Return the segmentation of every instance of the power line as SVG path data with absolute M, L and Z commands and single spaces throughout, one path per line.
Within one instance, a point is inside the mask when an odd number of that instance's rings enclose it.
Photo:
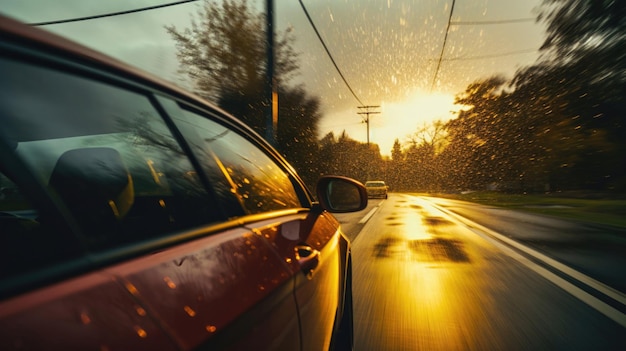
M 484 25 L 503 24 L 535 21 L 535 18 L 522 18 L 503 20 L 481 21 L 451 21 L 454 9 L 455 0 L 453 0 L 448 20 L 448 23 L 445 34 L 441 52 L 439 57 L 437 67 L 433 79 L 431 87 L 431 92 L 434 87 L 441 65 L 442 61 L 450 61 L 473 60 L 498 57 L 513 55 L 523 53 L 536 52 L 536 49 L 525 50 L 521 50 L 513 52 L 498 54 L 469 57 L 461 57 L 446 59 L 443 58 L 450 28 L 453 25 Z
M 42 26 L 75 22 L 97 19 L 122 15 L 140 12 L 157 9 L 198 1 L 199 0 L 183 0 L 180 1 L 164 4 L 146 7 L 130 10 L 109 13 L 89 16 L 76 18 L 43 22 L 33 23 L 29 24 L 32 26 Z
M 346 79 L 339 68 L 321 36 L 317 29 L 308 12 L 302 0 L 298 0 L 308 20 L 317 36 L 337 71 L 340 76 L 351 93 L 360 104 L 364 105 L 362 101 L 358 97 L 355 93 Z
M 512 23 L 529 22 L 537 20 L 534 18 L 519 18 L 517 19 L 502 20 L 482 21 L 453 21 L 449 23 L 452 25 L 484 25 L 501 24 Z
M 497 54 L 487 55 L 468 57 L 443 58 L 442 61 L 458 61 L 473 60 L 477 60 L 489 58 L 494 58 L 514 55 L 526 53 L 530 53 L 537 52 L 537 49 L 526 49 L 524 50 L 520 50 Z
M 433 79 L 431 87 L 431 92 L 434 87 L 440 68 L 445 48 L 451 24 L 451 19 L 452 17 L 455 4 L 455 0 L 453 0 L 452 3 L 447 26 L 442 47 L 437 66 Z

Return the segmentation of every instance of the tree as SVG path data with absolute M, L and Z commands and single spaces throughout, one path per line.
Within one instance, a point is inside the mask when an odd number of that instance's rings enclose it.
M 392 160 L 398 162 L 399 162 L 403 159 L 402 152 L 402 147 L 399 141 L 400 140 L 396 138 L 392 147 L 391 154 Z
M 626 111 L 626 1 L 543 0 L 538 19 L 546 23 L 548 34 L 542 48 L 542 57 L 534 64 L 519 70 L 510 82 L 502 77 L 493 77 L 473 83 L 462 93 L 456 96 L 456 103 L 471 107 L 446 124 L 449 144 L 437 158 L 440 169 L 446 170 L 445 186 L 456 188 L 482 188 L 491 182 L 509 190 L 524 191 L 552 190 L 586 189 L 597 190 L 626 190 L 626 133 L 623 118 Z
M 544 0 L 540 11 L 539 20 L 545 22 L 547 27 L 547 36 L 542 47 L 543 54 L 540 62 L 519 72 L 512 82 L 518 97 L 525 96 L 531 111 L 537 114 L 536 122 L 545 132 L 542 138 L 537 140 L 546 154 L 544 167 L 549 174 L 554 188 L 617 189 L 626 190 L 626 145 L 623 141 L 626 137 L 626 129 L 622 119 L 626 112 L 626 5 L 625 1 Z
M 427 124 L 425 123 L 409 136 L 401 167 L 405 181 L 403 185 L 404 189 L 416 191 L 435 191 L 441 189 L 441 178 L 445 171 L 438 169 L 438 154 L 445 148 L 447 140 L 445 124 L 440 120 Z
M 364 182 L 373 179 L 383 179 L 385 174 L 385 163 L 380 154 L 380 150 L 378 144 L 373 144 L 361 143 L 351 138 L 344 130 L 338 138 L 331 132 L 321 139 L 321 144 L 320 153 L 325 156 L 321 164 L 325 174 L 335 174 L 347 176 Z
M 165 27 L 176 42 L 178 59 L 181 65 L 181 73 L 186 74 L 195 85 L 196 92 L 236 116 L 262 135 L 264 135 L 266 108 L 264 99 L 266 80 L 265 76 L 266 68 L 265 17 L 261 14 L 255 13 L 245 0 L 226 0 L 221 2 L 205 1 L 203 5 L 191 19 L 190 27 L 181 31 L 173 26 Z M 297 72 L 297 56 L 290 45 L 293 40 L 286 32 L 276 44 L 275 74 L 279 82 L 287 82 L 290 76 Z
M 265 17 L 261 14 L 255 13 L 246 0 L 227 0 L 216 2 L 206 0 L 190 21 L 190 27 L 181 31 L 173 26 L 165 26 L 168 32 L 176 42 L 178 59 L 181 65 L 181 73 L 185 74 L 194 82 L 197 93 L 213 102 L 234 94 L 259 94 L 258 89 L 264 85 L 266 68 Z M 288 82 L 291 77 L 297 73 L 297 56 L 291 45 L 294 39 L 290 33 L 277 34 L 275 69 L 276 78 L 282 83 Z
M 447 141 L 447 135 L 444 121 L 437 120 L 429 124 L 425 123 L 409 136 L 409 142 L 413 145 L 420 145 L 426 147 L 433 156 L 441 152 L 445 148 Z
M 297 170 L 309 187 L 313 186 L 321 173 L 321 164 L 324 159 L 319 151 L 320 145 L 317 137 L 318 133 L 318 122 L 321 118 L 319 98 L 309 97 L 303 88 L 279 89 L 279 115 L 280 121 L 278 125 L 277 136 L 278 148 Z
M 181 72 L 189 77 L 194 84 L 195 90 L 199 95 L 215 103 L 241 120 L 261 135 L 265 135 L 267 109 L 265 96 L 266 86 L 266 54 L 265 15 L 255 12 L 246 0 L 207 1 L 191 19 L 189 28 L 180 30 L 171 25 L 165 28 L 175 41 L 177 48 L 177 56 L 181 65 Z M 293 49 L 292 45 L 294 38 L 289 32 L 275 34 L 278 38 L 275 44 L 275 76 L 278 84 L 279 100 L 279 118 L 277 131 L 277 148 L 310 183 L 317 177 L 316 152 L 319 146 L 317 142 L 317 127 L 321 117 L 319 99 L 309 96 L 302 87 L 290 87 L 288 83 L 292 77 L 298 73 L 298 56 Z
M 400 190 L 405 188 L 405 174 L 406 174 L 404 166 L 405 165 L 404 156 L 401 143 L 400 143 L 399 139 L 395 139 L 392 147 L 391 154 L 391 160 L 388 162 L 389 166 L 390 172 L 387 172 L 387 177 L 386 181 L 392 190 Z
M 497 76 L 470 84 L 466 91 L 456 96 L 455 103 L 470 107 L 460 112 L 458 118 L 449 121 L 446 125 L 448 145 L 442 153 L 440 160 L 444 160 L 445 168 L 449 170 L 454 170 L 454 179 L 447 175 L 445 183 L 460 188 L 482 188 L 487 184 L 504 180 L 506 171 L 512 166 L 511 162 L 514 158 L 508 154 L 507 146 L 515 143 L 516 133 L 510 134 L 508 126 L 513 120 L 509 110 L 505 105 L 506 97 L 506 79 Z

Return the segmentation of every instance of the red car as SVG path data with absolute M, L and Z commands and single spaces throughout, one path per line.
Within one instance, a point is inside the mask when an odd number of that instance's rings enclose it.
M 324 177 L 317 183 L 317 202 L 288 163 L 260 137 L 236 119 L 195 96 L 105 56 L 64 39 L 5 18 L 0 18 L 0 273 L 0 350 L 303 350 L 350 349 L 352 344 L 352 317 L 350 245 L 331 213 L 362 210 L 368 204 L 365 188 L 356 181 L 341 177 Z

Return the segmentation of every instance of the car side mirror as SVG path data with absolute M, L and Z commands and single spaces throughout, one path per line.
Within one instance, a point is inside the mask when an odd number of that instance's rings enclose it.
M 368 203 L 368 197 L 365 187 L 359 182 L 350 178 L 339 176 L 325 176 L 319 179 L 316 187 L 318 200 L 322 208 L 330 212 L 337 213 L 342 213 L 359 211 L 366 208 Z

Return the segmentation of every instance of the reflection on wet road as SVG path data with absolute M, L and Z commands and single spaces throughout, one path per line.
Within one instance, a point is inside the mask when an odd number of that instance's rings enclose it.
M 445 262 L 445 261 L 462 262 L 469 262 L 469 258 L 465 252 L 462 242 L 458 240 L 444 235 L 445 230 L 438 230 L 438 227 L 452 225 L 452 222 L 440 217 L 424 217 L 423 222 L 426 226 L 428 235 L 421 237 L 409 239 L 398 236 L 385 236 L 379 239 L 374 247 L 374 257 L 381 258 L 397 254 L 407 256 L 405 258 L 420 261 Z M 394 221 L 388 225 L 394 226 L 400 224 Z M 394 220 L 397 218 L 392 216 L 387 218 Z
M 626 328 L 612 320 L 511 257 L 491 243 L 421 198 L 395 194 L 384 202 L 353 242 L 353 284 L 355 324 L 355 350 L 529 350 L 582 349 L 605 350 L 626 348 Z

